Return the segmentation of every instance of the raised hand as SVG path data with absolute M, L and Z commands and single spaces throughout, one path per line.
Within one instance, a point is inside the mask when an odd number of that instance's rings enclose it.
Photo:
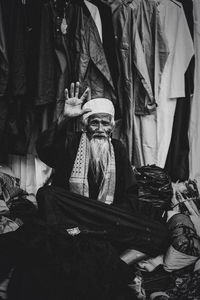
M 90 92 L 90 88 L 88 87 L 85 91 L 80 98 L 78 98 L 79 94 L 80 87 L 80 83 L 78 82 L 74 83 L 71 83 L 70 87 L 70 91 L 67 90 L 69 89 L 65 89 L 65 102 L 63 111 L 57 120 L 58 124 L 63 123 L 63 121 L 65 121 L 71 118 L 77 117 L 82 115 L 90 111 L 90 109 L 82 109 L 83 104 L 85 99 L 90 100 L 91 97 Z
M 63 114 L 63 117 L 71 118 L 80 116 L 90 111 L 89 109 L 82 109 L 82 106 L 85 99 L 89 97 L 90 91 L 90 90 L 88 87 L 85 91 L 80 98 L 78 98 L 79 94 L 80 87 L 80 83 L 78 82 L 75 83 L 77 84 L 71 83 L 70 88 L 70 93 L 67 88 L 66 90 L 65 88 L 65 102 Z

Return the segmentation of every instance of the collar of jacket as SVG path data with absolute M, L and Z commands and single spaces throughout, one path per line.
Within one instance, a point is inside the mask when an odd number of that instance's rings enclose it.
M 114 13 L 121 5 L 125 5 L 127 6 L 131 3 L 135 1 L 133 0 L 99 0 L 104 3 L 105 3 L 111 7 L 112 13 Z
M 88 65 L 90 58 L 94 64 L 103 75 L 108 82 L 114 91 L 115 91 L 112 79 L 108 65 L 105 55 L 103 47 L 98 31 L 94 22 L 92 18 L 87 18 L 89 17 L 85 16 L 85 22 L 84 30 L 82 27 L 82 38 L 83 44 L 85 40 L 85 36 L 89 33 L 90 41 L 87 46 L 88 48 L 88 56 L 86 60 L 86 63 L 82 65 L 82 69 L 85 74 L 87 70 Z M 84 55 L 84 57 L 86 53 L 85 51 Z

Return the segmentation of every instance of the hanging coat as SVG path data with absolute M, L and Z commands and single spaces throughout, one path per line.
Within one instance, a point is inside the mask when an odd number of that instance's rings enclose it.
M 67 27 L 66 34 L 61 34 L 59 31 L 59 25 L 62 21 L 59 17 L 53 21 L 57 22 L 56 45 L 56 54 L 59 60 L 60 68 L 62 77 L 59 82 L 57 97 L 57 103 L 64 98 L 64 89 L 69 86 L 70 83 L 74 81 L 79 81 L 81 89 L 80 94 L 89 86 L 91 89 L 91 94 L 92 98 L 101 97 L 106 97 L 115 103 L 116 98 L 113 83 L 101 40 L 96 24 L 88 8 L 82 0 L 76 0 L 69 3 L 66 10 L 66 17 Z
M 7 87 L 8 81 L 9 67 L 7 53 L 4 28 L 4 23 L 1 4 L 0 2 L 0 96 L 3 96 L 5 93 Z
M 81 86 L 81 90 L 84 91 L 88 85 L 91 89 L 91 94 L 92 98 L 101 97 L 105 97 L 109 99 L 115 103 L 115 97 L 114 88 L 109 68 L 106 59 L 101 40 L 97 28 L 93 19 L 89 11 L 84 2 L 80 1 L 74 1 L 72 5 L 73 13 L 71 23 L 69 25 L 74 26 L 74 30 L 70 33 L 73 34 L 73 47 L 76 54 L 75 57 L 75 75 L 77 80 L 79 80 Z M 77 24 L 72 24 L 75 22 Z
M 133 117 L 135 112 L 140 115 L 146 115 L 151 113 L 156 110 L 155 96 L 157 93 L 160 77 L 160 72 L 162 72 L 168 54 L 168 50 L 165 39 L 161 30 L 155 1 L 139 0 L 134 1 L 130 0 L 123 1 L 119 0 L 114 1 L 110 0 L 106 0 L 106 3 L 111 6 L 113 24 L 115 39 L 115 45 L 117 53 L 117 60 L 119 72 L 118 85 L 118 91 L 121 114 L 123 117 L 121 130 L 119 137 L 125 144 L 128 150 L 130 160 L 132 156 L 134 140 L 133 133 L 134 128 L 133 123 Z

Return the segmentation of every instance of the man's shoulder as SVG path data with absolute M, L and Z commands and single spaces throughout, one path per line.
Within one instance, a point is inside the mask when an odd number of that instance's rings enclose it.
M 80 138 L 82 134 L 82 132 L 80 131 L 67 131 L 66 134 L 67 137 L 76 138 Z
M 83 133 L 79 131 L 75 132 L 70 131 L 66 132 L 66 134 L 65 139 L 70 143 L 74 143 L 72 142 L 76 143 L 79 142 L 82 134 Z
M 125 146 L 120 140 L 116 139 L 112 139 L 111 142 L 112 142 L 115 154 L 119 154 L 119 156 L 123 156 L 127 158 L 128 158 L 128 156 L 127 151 Z
M 120 149 L 121 147 L 121 149 L 125 149 L 125 146 L 120 140 L 112 138 L 111 143 L 112 141 L 113 146 Z

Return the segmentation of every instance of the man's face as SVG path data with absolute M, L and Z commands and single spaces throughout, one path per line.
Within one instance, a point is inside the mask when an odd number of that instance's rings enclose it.
M 110 114 L 102 113 L 98 113 L 100 114 L 94 114 L 88 117 L 88 124 L 86 128 L 89 136 L 91 138 L 109 138 L 113 129 L 114 125 L 112 123 L 112 118 Z

